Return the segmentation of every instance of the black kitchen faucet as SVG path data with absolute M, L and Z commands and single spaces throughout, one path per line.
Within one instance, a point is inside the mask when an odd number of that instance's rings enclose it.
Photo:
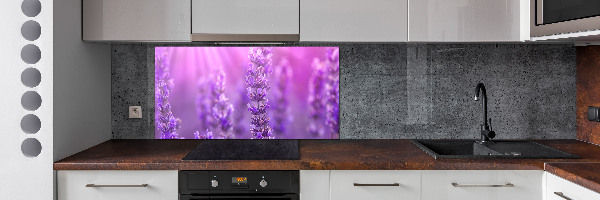
M 483 119 L 483 123 L 481 125 L 481 141 L 478 142 L 485 143 L 491 141 L 489 140 L 495 137 L 495 132 L 492 130 L 491 125 L 491 118 L 489 119 L 489 123 L 488 125 L 487 110 L 487 96 L 485 87 L 483 83 L 478 83 L 476 87 L 476 91 L 475 95 L 474 100 L 477 101 L 481 99 L 480 95 L 480 91 L 481 91 L 482 101 L 482 105 L 483 111 L 482 115 Z

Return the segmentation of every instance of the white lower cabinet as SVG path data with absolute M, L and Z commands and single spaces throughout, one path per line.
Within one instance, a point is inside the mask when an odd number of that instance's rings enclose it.
M 376 171 L 365 170 L 359 171 L 332 170 L 330 176 L 330 184 L 331 200 L 416 200 L 420 200 L 421 178 L 421 171 L 412 171 L 408 170 L 404 171 L 399 170 L 389 171 L 378 170 Z
M 300 200 L 330 200 L 330 170 L 300 170 Z
M 506 199 L 525 200 L 577 200 L 600 199 L 600 194 L 541 170 L 388 170 L 301 170 L 300 175 L 300 200 L 502 200 Z M 57 172 L 57 200 L 129 200 L 133 199 L 156 200 L 178 200 L 178 172 L 174 170 L 66 170 Z
M 555 175 L 545 172 L 546 179 L 546 183 L 545 196 L 544 200 L 600 200 L 600 194 L 588 189 L 574 183 L 561 178 Z
M 58 200 L 130 200 L 134 199 L 153 200 L 178 200 L 178 174 L 176 170 L 146 170 L 142 171 L 132 170 L 65 170 L 57 172 L 57 192 Z
M 525 200 L 542 200 L 542 181 L 543 171 L 533 170 L 445 170 L 441 171 L 433 170 L 426 170 L 422 172 L 422 200 L 500 200 L 504 199 Z

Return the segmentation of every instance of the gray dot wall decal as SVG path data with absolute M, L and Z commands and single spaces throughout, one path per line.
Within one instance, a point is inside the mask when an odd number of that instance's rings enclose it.
M 30 134 L 34 134 L 38 132 L 41 128 L 41 122 L 39 118 L 35 115 L 31 114 L 28 114 L 23 117 L 21 121 L 21 128 L 25 133 Z
M 23 22 L 21 29 L 21 34 L 24 40 L 31 42 L 40 39 L 41 35 L 41 25 L 34 19 Z M 36 111 L 41 107 L 42 101 L 40 94 L 35 91 L 26 91 L 21 97 L 21 104 L 24 109 L 28 111 Z M 35 134 L 39 132 L 41 128 L 41 120 L 36 114 L 26 114 L 21 120 L 20 124 L 22 131 L 28 134 Z M 21 59 L 28 64 L 37 64 L 41 58 L 41 51 L 39 47 L 34 44 L 28 44 L 23 46 L 20 53 Z M 21 74 L 21 80 L 22 84 L 30 88 L 37 87 L 41 82 L 41 72 L 33 66 L 25 69 Z M 35 138 L 28 138 L 22 141 L 21 150 L 22 154 L 27 157 L 37 157 L 41 152 L 42 146 L 39 140 Z M 42 7 L 40 0 L 23 0 L 21 4 L 21 10 L 25 16 L 33 18 L 40 14 Z
M 39 85 L 41 81 L 41 75 L 40 71 L 34 68 L 28 68 L 24 70 L 21 75 L 21 82 L 26 86 L 31 88 L 35 87 Z
M 24 38 L 29 41 L 33 41 L 38 39 L 40 37 L 41 33 L 41 27 L 39 23 L 35 21 L 31 20 L 29 20 L 22 25 L 21 29 L 21 33 Z
M 22 142 L 21 149 L 22 153 L 27 157 L 37 157 L 41 152 L 42 148 L 41 144 L 37 139 L 33 138 L 27 138 Z
M 41 58 L 41 50 L 37 46 L 32 44 L 28 44 L 23 47 L 21 51 L 21 57 L 24 62 L 28 64 L 36 64 Z
M 41 2 L 38 0 L 24 0 L 21 5 L 21 9 L 24 14 L 29 17 L 34 17 L 38 15 L 41 11 Z
M 42 100 L 40 95 L 36 92 L 32 91 L 27 91 L 29 92 L 24 93 L 21 99 L 21 103 L 24 109 L 25 108 L 27 110 L 32 111 L 36 110 L 41 106 Z

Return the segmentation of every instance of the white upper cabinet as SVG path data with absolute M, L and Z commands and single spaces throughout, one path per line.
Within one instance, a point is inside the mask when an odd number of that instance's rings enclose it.
M 493 41 L 524 41 L 530 39 L 530 6 L 528 0 L 410 0 L 409 5 L 409 41 L 424 42 L 470 42 Z
M 83 0 L 83 40 L 88 41 L 287 41 L 332 42 L 472 42 L 522 41 L 530 40 L 530 0 L 346 0 L 125 0 Z
M 192 0 L 192 41 L 298 41 L 300 26 L 300 0 Z
M 191 17 L 190 0 L 83 0 L 83 40 L 88 41 L 190 41 L 191 28 L 190 21 Z
M 408 7 L 408 0 L 306 0 L 300 1 L 300 41 L 307 41 L 362 42 L 403 42 L 407 41 L 408 31 Z

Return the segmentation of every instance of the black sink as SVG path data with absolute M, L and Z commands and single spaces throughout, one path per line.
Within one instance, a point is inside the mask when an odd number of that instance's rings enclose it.
M 509 141 L 503 140 L 480 143 L 475 140 L 412 140 L 413 143 L 427 153 L 436 159 L 451 158 L 502 158 L 525 159 L 576 159 L 581 157 L 568 153 L 531 141 Z

